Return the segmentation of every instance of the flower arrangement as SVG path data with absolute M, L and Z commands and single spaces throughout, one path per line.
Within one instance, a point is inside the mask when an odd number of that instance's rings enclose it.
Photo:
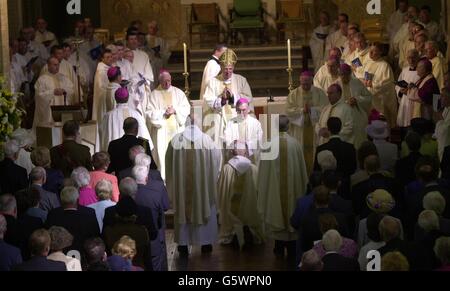
M 5 79 L 0 76 L 0 160 L 3 159 L 3 145 L 9 138 L 16 129 L 20 127 L 24 111 L 17 107 L 18 96 L 5 89 Z

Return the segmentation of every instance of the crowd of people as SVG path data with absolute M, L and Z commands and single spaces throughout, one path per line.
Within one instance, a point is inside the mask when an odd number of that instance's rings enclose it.
M 216 242 L 244 251 L 255 245 L 275 241 L 274 254 L 285 258 L 290 268 L 306 271 L 364 271 L 373 266 L 366 255 L 378 250 L 382 265 L 372 267 L 387 271 L 450 270 L 450 87 L 447 66 L 440 48 L 444 37 L 431 19 L 429 7 L 415 8 L 403 0 L 390 22 L 391 43 L 389 53 L 382 44 L 371 44 L 345 14 L 339 15 L 339 27 L 335 32 L 327 14 L 321 13 L 321 24 L 314 32 L 311 43 L 316 71 L 301 71 L 300 86 L 288 95 L 285 115 L 274 116 L 270 141 L 263 141 L 264 130 L 256 115 L 251 88 L 245 77 L 234 72 L 237 61 L 237 53 L 223 45 L 217 45 L 205 68 L 201 88 L 202 108 L 194 107 L 183 92 L 171 85 L 171 74 L 162 68 L 167 57 L 162 39 L 156 37 L 156 22 L 149 23 L 147 38 L 140 22 L 134 22 L 127 31 L 126 42 L 106 46 L 95 55 L 98 45 L 92 37 L 93 29 L 84 22 L 77 22 L 75 38 L 85 38 L 79 49 L 86 58 L 81 88 L 93 88 L 92 119 L 98 122 L 98 143 L 94 155 L 80 141 L 80 125 L 75 121 L 65 122 L 63 129 L 64 142 L 50 149 L 43 147 L 33 148 L 36 128 L 52 122 L 51 105 L 75 104 L 90 94 L 88 90 L 78 90 L 78 78 L 71 62 L 75 53 L 73 45 L 49 46 L 57 40 L 45 29 L 45 21 L 38 19 L 39 38 L 34 37 L 34 28 L 22 29 L 23 38 L 11 44 L 12 74 L 17 67 L 28 76 L 16 89 L 33 80 L 33 71 L 41 59 L 40 77 L 35 78 L 35 107 L 32 131 L 18 129 L 4 147 L 5 158 L 0 164 L 0 270 L 100 270 L 105 271 L 168 270 L 165 213 L 171 208 L 174 213 L 174 238 L 180 256 L 189 257 L 191 245 L 201 246 L 202 253 L 211 253 Z M 35 58 L 32 52 L 43 54 Z

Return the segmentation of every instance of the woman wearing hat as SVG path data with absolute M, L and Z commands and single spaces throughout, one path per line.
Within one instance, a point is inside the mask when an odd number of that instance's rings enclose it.
M 32 145 L 34 144 L 34 138 L 26 129 L 20 128 L 13 133 L 11 138 L 17 142 L 20 148 L 18 159 L 14 162 L 19 166 L 24 167 L 27 171 L 28 176 L 34 167 L 31 158 Z
M 373 141 L 373 142 L 377 148 L 380 160 L 381 165 L 381 169 L 393 173 L 394 171 L 395 165 L 398 159 L 398 147 L 394 144 L 388 142 L 387 139 L 390 135 L 390 131 L 389 127 L 387 123 L 383 121 L 375 121 L 368 126 L 366 131 L 368 135 Z

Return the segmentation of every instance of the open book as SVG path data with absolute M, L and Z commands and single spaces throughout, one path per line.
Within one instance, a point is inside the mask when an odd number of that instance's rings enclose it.
M 363 66 L 361 61 L 360 58 L 357 58 L 353 60 L 352 63 L 353 65 L 357 67 L 361 67 Z
M 409 85 L 406 81 L 402 80 L 403 81 L 398 81 L 394 82 L 396 86 L 400 87 L 401 88 L 406 89 L 410 86 Z

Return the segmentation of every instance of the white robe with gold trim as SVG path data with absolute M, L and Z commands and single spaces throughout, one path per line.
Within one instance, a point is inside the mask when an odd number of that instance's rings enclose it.
M 322 128 L 327 128 L 327 124 L 330 117 L 336 117 L 340 119 L 342 123 L 342 129 L 340 133 L 340 136 L 343 141 L 353 144 L 355 139 L 354 132 L 354 121 L 352 112 L 352 108 L 347 104 L 342 97 L 336 104 L 332 105 L 330 104 L 324 107 L 318 123 L 316 125 L 316 134 L 319 136 L 319 133 Z M 321 137 L 319 137 L 319 145 L 321 145 L 328 142 L 328 139 Z

